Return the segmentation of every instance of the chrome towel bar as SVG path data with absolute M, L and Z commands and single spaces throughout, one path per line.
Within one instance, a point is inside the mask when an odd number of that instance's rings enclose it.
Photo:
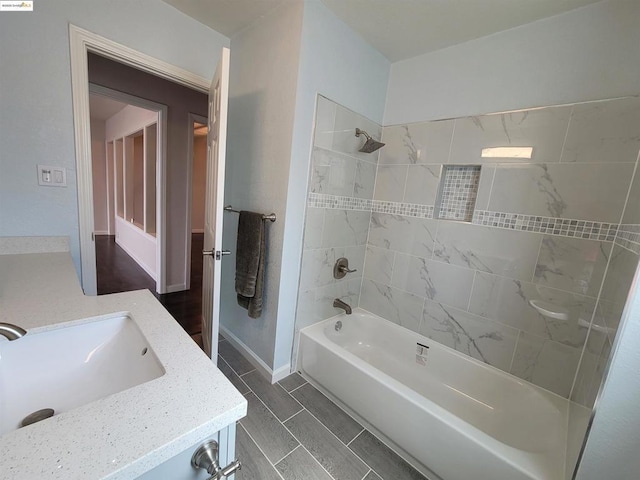
M 263 220 L 268 220 L 272 222 L 276 221 L 277 217 L 275 213 L 270 213 L 272 214 L 263 214 L 262 216 Z M 240 211 L 233 208 L 230 204 L 224 207 L 225 212 L 226 211 L 240 213 Z

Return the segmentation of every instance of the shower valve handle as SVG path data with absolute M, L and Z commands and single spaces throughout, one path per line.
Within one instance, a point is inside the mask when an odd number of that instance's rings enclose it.
M 352 273 L 357 272 L 357 269 L 350 269 L 346 266 L 344 265 L 342 265 L 338 267 L 340 272 L 345 273 Z
M 341 279 L 345 277 L 347 273 L 353 273 L 357 271 L 356 269 L 349 269 L 349 263 L 347 258 L 342 257 L 337 260 L 333 270 L 333 275 L 335 279 Z

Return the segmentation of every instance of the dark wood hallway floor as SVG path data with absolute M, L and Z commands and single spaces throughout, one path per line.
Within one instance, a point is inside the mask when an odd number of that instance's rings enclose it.
M 197 343 L 201 346 L 202 296 L 202 264 L 203 234 L 192 234 L 191 275 L 191 286 L 190 290 L 160 295 L 156 293 L 154 280 L 120 247 L 116 244 L 114 236 L 100 235 L 96 237 L 97 283 L 98 295 L 145 289 L 150 290 L 168 311 Z

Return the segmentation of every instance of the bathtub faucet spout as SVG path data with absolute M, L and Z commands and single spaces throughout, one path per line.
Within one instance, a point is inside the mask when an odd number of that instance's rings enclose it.
M 347 315 L 350 315 L 352 312 L 352 308 L 348 304 L 341 300 L 336 298 L 333 303 L 333 307 L 340 308 L 344 310 Z

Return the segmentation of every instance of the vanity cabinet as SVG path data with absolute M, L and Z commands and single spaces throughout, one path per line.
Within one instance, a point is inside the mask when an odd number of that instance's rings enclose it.
M 172 480 L 204 480 L 210 477 L 204 469 L 194 469 L 191 465 L 191 460 L 194 453 L 200 446 L 207 441 L 212 439 L 218 442 L 219 446 L 219 464 L 223 468 L 235 460 L 236 423 L 233 424 L 221 430 L 215 434 L 204 438 L 199 442 L 191 446 L 180 453 L 139 477 L 138 480 L 157 480 L 161 479 Z M 232 475 L 228 477 L 231 480 L 235 477 Z

